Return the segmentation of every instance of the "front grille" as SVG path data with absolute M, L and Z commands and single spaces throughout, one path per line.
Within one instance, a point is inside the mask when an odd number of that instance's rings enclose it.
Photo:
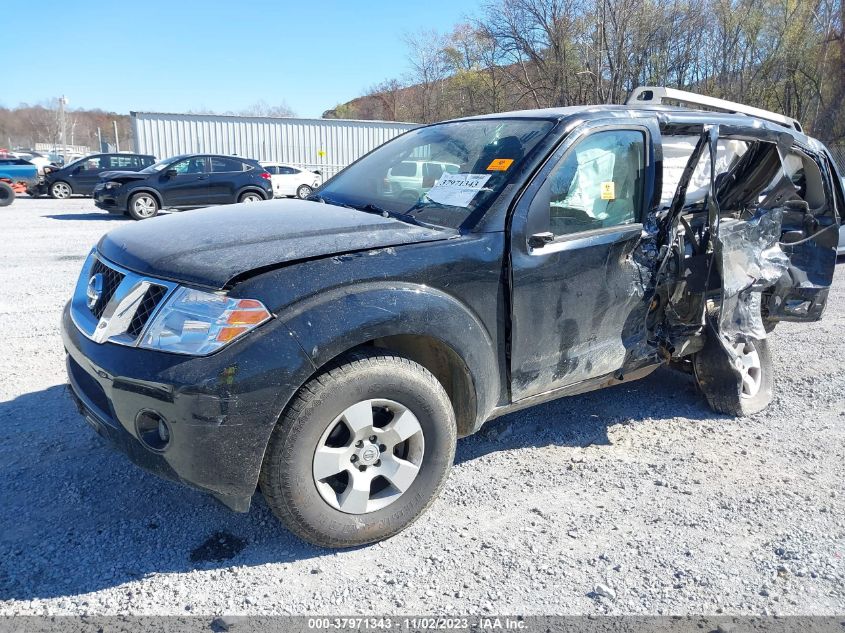
M 149 318 L 167 292 L 167 288 L 156 285 L 150 285 L 137 309 L 127 330 L 127 334 L 134 338 L 140 335 Z
M 87 259 L 76 285 L 70 308 L 71 317 L 78 330 L 96 343 L 110 342 L 130 346 L 137 345 L 145 328 L 171 292 L 176 289 L 177 284 L 164 280 L 144 276 L 100 258 L 94 250 Z M 100 296 L 93 307 L 89 307 L 91 278 L 95 275 L 103 282 Z M 107 307 L 110 314 L 105 318 Z
M 108 304 L 124 277 L 123 274 L 107 266 L 96 258 L 91 269 L 91 276 L 98 274 L 103 274 L 103 290 L 100 297 L 91 310 L 97 319 L 101 318 Z

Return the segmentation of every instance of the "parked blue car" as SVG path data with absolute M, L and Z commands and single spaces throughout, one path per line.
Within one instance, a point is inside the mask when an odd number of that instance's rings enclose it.
M 12 186 L 17 183 L 23 183 L 29 186 L 34 186 L 38 182 L 37 166 L 23 159 L 11 156 L 5 157 L 0 155 L 0 207 L 7 206 L 13 203 L 15 196 L 15 190 Z

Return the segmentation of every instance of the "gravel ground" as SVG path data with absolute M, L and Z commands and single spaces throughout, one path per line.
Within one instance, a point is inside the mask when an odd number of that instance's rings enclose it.
M 306 545 L 284 531 L 258 495 L 249 514 L 232 514 L 208 496 L 139 471 L 86 426 L 67 396 L 58 318 L 87 252 L 101 234 L 124 221 L 96 211 L 90 200 L 34 200 L 23 196 L 1 213 L 0 329 L 7 334 L 1 350 L 5 378 L 0 388 L 0 614 L 361 614 L 365 613 L 678 614 L 845 614 L 845 432 L 845 363 L 841 339 L 845 326 L 845 276 L 839 271 L 823 322 L 780 325 L 772 337 L 778 396 L 766 412 L 740 421 L 711 413 L 687 376 L 662 370 L 639 382 L 547 404 L 494 421 L 480 434 L 459 442 L 456 464 L 443 495 L 413 527 L 382 544 L 337 552 Z

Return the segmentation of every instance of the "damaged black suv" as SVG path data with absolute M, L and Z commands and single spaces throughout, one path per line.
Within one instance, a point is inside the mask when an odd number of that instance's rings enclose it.
M 638 379 L 664 364 L 692 373 L 711 408 L 738 417 L 762 410 L 773 397 L 772 366 L 766 335 L 779 321 L 815 321 L 821 317 L 834 271 L 840 213 L 845 209 L 841 181 L 828 151 L 789 117 L 662 88 L 642 88 L 623 106 L 574 107 L 479 116 L 417 128 L 389 142 L 348 167 L 305 200 L 282 200 L 173 215 L 113 230 L 90 253 L 62 321 L 71 390 L 87 422 L 144 468 L 209 492 L 236 511 L 246 511 L 257 487 L 286 526 L 304 539 L 326 546 L 350 546 L 390 537 L 415 520 L 439 493 L 453 461 L 456 438 L 474 433 L 490 418 L 541 402 Z M 414 195 L 393 196 L 390 171 L 405 160 L 441 166 L 413 184 Z M 711 112 L 667 105 L 667 101 L 708 106 Z

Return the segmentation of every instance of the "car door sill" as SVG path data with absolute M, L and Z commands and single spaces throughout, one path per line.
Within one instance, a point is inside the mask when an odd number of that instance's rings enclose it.
M 617 378 L 619 371 L 606 374 L 537 394 L 526 397 L 507 405 L 495 407 L 487 417 L 488 421 L 506 414 L 517 411 L 563 397 L 577 395 L 619 384 L 625 383 L 644 378 L 660 367 L 664 363 L 655 363 L 630 371 L 621 378 Z

